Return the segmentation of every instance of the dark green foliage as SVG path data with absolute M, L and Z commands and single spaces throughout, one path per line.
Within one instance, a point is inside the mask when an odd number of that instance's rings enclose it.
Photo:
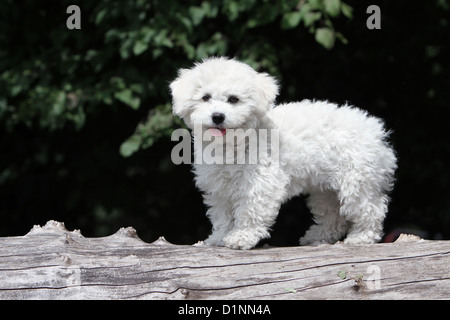
M 449 109 L 448 46 L 449 2 L 444 0 L 422 2 L 414 6 L 408 1 L 272 0 L 147 1 L 100 0 L 96 1 L 5 0 L 0 3 L 0 214 L 0 235 L 23 234 L 35 224 L 51 219 L 65 221 L 69 228 L 80 228 L 88 235 L 103 235 L 111 233 L 121 226 L 134 225 L 144 239 L 150 241 L 161 234 L 178 243 L 190 243 L 207 236 L 209 227 L 200 196 L 194 188 L 189 166 L 173 166 L 169 153 L 175 142 L 170 141 L 171 131 L 183 124 L 172 116 L 168 85 L 176 76 L 177 70 L 209 56 L 225 55 L 243 60 L 257 69 L 275 75 L 283 86 L 279 101 L 313 98 L 358 105 L 385 119 L 394 132 L 392 139 L 400 159 L 397 183 L 386 231 L 397 226 L 413 225 L 430 233 L 450 237 L 449 159 L 450 147 L 446 114 Z M 305 206 L 294 202 L 285 207 L 273 234 L 278 243 L 294 244 L 279 235 L 289 229 L 289 239 L 298 238 L 310 221 L 297 218 Z M 382 30 L 366 29 L 366 7 L 371 4 L 379 4 L 382 15 Z M 68 30 L 66 8 L 73 3 L 81 8 L 81 30 Z

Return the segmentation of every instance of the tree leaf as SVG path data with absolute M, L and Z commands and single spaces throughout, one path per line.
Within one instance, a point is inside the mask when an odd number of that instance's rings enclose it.
M 281 25 L 282 29 L 289 29 L 297 27 L 301 19 L 302 15 L 300 12 L 296 11 L 297 12 L 289 12 L 284 14 L 282 18 Z
M 312 9 L 322 10 L 323 8 L 323 0 L 308 0 L 308 4 L 310 5 Z
M 139 55 L 146 51 L 148 48 L 148 44 L 144 42 L 140 41 L 138 41 L 134 44 L 133 51 L 134 55 L 138 56 Z
M 350 6 L 344 3 L 341 3 L 341 10 L 343 14 L 343 15 L 350 19 L 354 18 L 353 17 L 353 8 Z
M 135 134 L 122 143 L 120 147 L 120 154 L 124 157 L 128 157 L 130 156 L 137 151 L 140 147 L 142 142 L 142 138 L 139 135 Z
M 132 91 L 129 88 L 125 89 L 115 93 L 114 96 L 115 98 L 131 107 L 132 108 L 136 110 L 139 108 L 140 104 L 140 98 L 136 97 L 133 97 Z
M 316 41 L 320 44 L 325 48 L 329 50 L 333 48 L 335 43 L 335 31 L 329 28 L 319 28 L 316 30 L 315 37 Z
M 343 281 L 346 277 L 347 272 L 344 270 L 339 270 L 341 271 L 337 271 L 339 272 L 337 273 L 339 277 L 340 277 Z
M 200 7 L 190 7 L 189 9 L 189 13 L 191 17 L 193 25 L 196 26 L 200 24 L 205 16 L 206 13 L 204 9 Z
M 322 17 L 322 13 L 320 12 L 305 12 L 303 15 L 303 19 L 305 27 L 307 27 L 311 26 Z
M 340 0 L 324 0 L 325 12 L 329 14 L 330 16 L 335 17 L 339 16 L 341 7 L 341 3 Z
M 364 274 L 358 274 L 353 277 L 355 281 L 362 280 L 364 276 Z
M 285 292 L 288 293 L 295 293 L 298 291 L 296 289 L 292 288 L 289 288 L 285 289 Z

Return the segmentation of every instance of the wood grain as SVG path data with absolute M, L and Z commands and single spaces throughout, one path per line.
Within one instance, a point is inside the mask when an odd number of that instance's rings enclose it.
M 298 247 L 267 247 L 246 251 L 206 246 L 200 243 L 193 245 L 173 245 L 161 238 L 151 244 L 141 241 L 133 228 L 123 228 L 111 236 L 99 238 L 86 238 L 78 231 L 68 231 L 61 222 L 49 221 L 44 227 L 36 226 L 25 236 L 0 238 L 0 299 L 271 299 L 450 299 L 450 241 L 429 241 L 403 235 L 396 243 L 365 245 L 347 245 L 341 244 Z

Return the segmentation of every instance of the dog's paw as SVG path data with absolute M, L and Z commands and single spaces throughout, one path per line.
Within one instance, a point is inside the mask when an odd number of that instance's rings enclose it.
M 305 237 L 301 237 L 303 238 L 300 238 L 299 243 L 302 246 L 317 246 L 323 244 L 330 244 L 330 242 L 323 239 L 310 239 Z
M 203 241 L 205 245 L 210 246 L 218 246 L 223 247 L 224 245 L 224 243 L 221 237 L 217 237 L 217 236 L 212 235 Z
M 239 230 L 235 231 L 228 235 L 223 239 L 225 246 L 234 249 L 247 250 L 252 248 L 256 246 L 261 238 L 261 237 L 257 232 L 253 232 L 249 230 Z
M 361 231 L 363 232 L 351 233 L 349 234 L 344 241 L 344 244 L 372 244 L 378 242 L 381 238 L 381 236 L 377 233 L 370 231 Z

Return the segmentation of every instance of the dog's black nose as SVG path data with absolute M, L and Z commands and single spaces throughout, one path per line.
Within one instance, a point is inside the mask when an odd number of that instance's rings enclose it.
M 225 118 L 225 114 L 216 112 L 212 114 L 212 120 L 214 124 L 218 125 L 224 122 Z

